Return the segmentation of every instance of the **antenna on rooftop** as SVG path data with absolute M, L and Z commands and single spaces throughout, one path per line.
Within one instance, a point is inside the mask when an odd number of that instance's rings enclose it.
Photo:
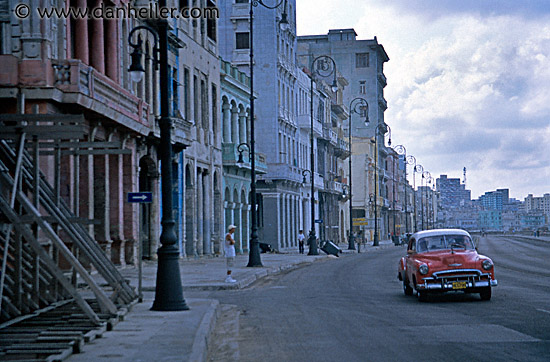
M 463 170 L 463 183 L 465 187 L 466 185 L 466 167 L 464 167 Z

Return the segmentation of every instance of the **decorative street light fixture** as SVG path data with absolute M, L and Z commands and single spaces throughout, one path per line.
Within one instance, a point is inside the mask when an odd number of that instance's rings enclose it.
M 367 126 L 369 122 L 368 113 L 368 104 L 365 98 L 357 97 L 350 102 L 349 111 L 350 109 L 348 126 L 349 132 L 349 145 L 350 149 L 349 162 L 349 241 L 349 250 L 355 250 L 355 245 L 354 236 L 352 231 L 353 227 L 352 210 L 352 114 L 355 113 L 365 117 L 365 123 Z
M 405 211 L 404 209 L 405 217 L 405 233 L 409 233 L 408 220 L 408 214 L 407 216 L 408 211 L 407 204 L 408 204 L 407 193 L 407 188 L 408 184 L 407 177 L 407 166 L 408 162 L 407 159 L 406 148 L 402 145 L 398 145 L 394 147 L 394 149 L 398 155 L 403 156 L 404 164 L 404 174 L 405 178 L 404 185 L 404 203 Z
M 162 228 L 160 238 L 161 247 L 157 250 L 158 260 L 155 299 L 151 309 L 158 311 L 176 311 L 189 309 L 183 297 L 181 278 L 179 266 L 179 249 L 175 246 L 178 240 L 175 230 L 175 222 L 173 218 L 172 189 L 172 155 L 171 132 L 172 123 L 170 119 L 168 69 L 168 26 L 167 19 L 156 19 L 157 29 L 146 26 L 137 26 L 129 32 L 128 43 L 133 49 L 131 56 L 132 62 L 129 68 L 132 80 L 141 81 L 144 71 L 141 61 L 143 53 L 141 49 L 142 43 L 141 36 L 138 35 L 137 43 L 132 42 L 132 37 L 136 31 L 145 30 L 151 33 L 154 37 L 153 57 L 156 69 L 160 64 L 160 117 L 159 121 L 160 133 L 160 143 L 159 148 L 161 167 Z M 166 8 L 166 0 L 159 0 L 159 8 Z M 157 49 L 157 39 L 159 45 Z
M 412 165 L 414 164 L 416 167 L 416 159 L 414 156 L 410 155 L 404 157 L 405 161 L 405 195 L 406 195 L 406 191 L 408 187 L 407 174 L 407 164 Z M 405 213 L 406 211 L 406 224 L 407 234 L 409 231 L 408 224 L 409 218 L 407 214 L 407 210 L 408 200 L 406 196 L 405 196 L 406 200 L 405 206 L 406 208 Z M 413 192 L 414 200 L 416 200 L 416 196 L 414 190 L 414 180 L 413 183 Z M 416 204 L 414 204 L 414 208 L 416 211 Z M 416 226 L 415 228 L 414 227 L 416 233 Z M 406 151 L 405 154 L 406 155 Z
M 272 6 L 265 4 L 263 0 L 250 0 L 249 20 L 250 26 L 250 50 L 249 54 L 250 82 L 250 143 L 249 147 L 251 164 L 251 184 L 250 188 L 251 192 L 251 233 L 249 251 L 249 261 L 247 267 L 262 267 L 257 230 L 257 218 L 256 183 L 255 152 L 255 137 L 254 88 L 254 47 L 253 34 L 254 28 L 253 24 L 254 16 L 254 7 L 261 5 L 268 9 L 277 9 L 284 1 L 283 13 L 279 22 L 280 29 L 284 31 L 288 30 L 289 26 L 286 10 L 287 8 L 287 0 L 281 0 Z
M 425 189 L 424 188 L 424 179 L 426 179 L 426 187 L 427 185 L 427 180 L 430 179 L 431 179 L 431 175 L 428 171 L 424 171 L 422 174 L 422 180 L 423 192 L 426 196 L 426 197 L 421 196 L 422 219 L 422 229 L 425 230 L 424 218 L 425 218 L 424 204 L 427 203 L 427 198 L 425 202 L 424 200 L 427 196 L 427 190 Z
M 414 199 L 414 224 L 415 232 L 419 231 L 418 230 L 417 213 L 417 203 L 416 196 L 417 192 L 415 184 L 416 174 L 417 173 L 418 173 L 422 174 L 423 170 L 423 166 L 419 164 L 416 164 L 416 158 L 415 161 L 415 165 L 413 171 L 413 179 Z
M 336 92 L 338 88 L 336 77 L 336 63 L 332 57 L 324 55 L 316 57 L 312 62 L 311 67 L 310 98 L 310 145 L 311 149 L 310 156 L 311 195 L 311 229 L 308 240 L 309 248 L 308 255 L 319 255 L 315 230 L 315 214 L 314 175 L 315 171 L 314 162 L 314 111 L 313 103 L 314 87 L 314 78 L 316 74 L 323 77 L 328 77 L 334 74 L 332 86 L 332 91 Z
M 382 131 L 382 136 L 389 132 L 389 138 L 388 145 L 392 146 L 391 145 L 391 129 L 387 124 L 381 123 L 376 126 L 374 134 L 374 141 L 375 147 L 374 151 L 375 157 L 374 176 L 374 214 L 375 228 L 374 235 L 373 246 L 378 246 L 379 244 L 378 224 L 377 209 L 378 194 L 377 190 L 378 168 L 378 149 L 377 145 L 378 133 Z

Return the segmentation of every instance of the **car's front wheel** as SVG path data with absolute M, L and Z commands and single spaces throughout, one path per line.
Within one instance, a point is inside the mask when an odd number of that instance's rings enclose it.
M 412 287 L 411 287 L 406 279 L 404 279 L 403 282 L 403 287 L 404 293 L 406 296 L 410 296 L 413 295 L 413 291 Z
M 479 293 L 481 298 L 481 300 L 485 301 L 489 301 L 491 299 L 492 293 L 491 287 L 486 287 Z

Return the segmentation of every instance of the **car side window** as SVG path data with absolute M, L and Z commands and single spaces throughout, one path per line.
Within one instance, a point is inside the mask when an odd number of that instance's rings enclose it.
M 408 249 L 408 251 L 412 251 L 415 252 L 416 250 L 416 240 L 411 238 L 409 242 Z

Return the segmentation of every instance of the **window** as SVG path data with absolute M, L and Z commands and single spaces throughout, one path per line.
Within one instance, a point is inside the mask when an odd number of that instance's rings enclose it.
M 359 93 L 362 94 L 366 94 L 366 81 L 359 81 Z
M 356 68 L 362 68 L 369 67 L 369 53 L 356 53 Z
M 189 8 L 189 0 L 179 0 L 179 8 L 182 9 Z
M 212 100 L 212 105 L 211 103 L 212 108 L 212 115 L 213 131 L 214 135 L 217 135 L 218 131 L 218 122 L 217 117 L 218 111 L 217 92 L 217 88 L 215 84 L 212 84 L 212 91 L 211 89 L 212 95 L 211 94 Z
M 236 49 L 249 49 L 250 47 L 250 41 L 249 32 L 237 32 L 236 35 Z
M 184 69 L 184 116 L 186 120 L 190 120 L 190 108 L 191 110 L 190 101 L 190 73 L 188 69 Z
M 207 17 L 206 21 L 207 31 L 207 35 L 211 40 L 216 41 L 217 39 L 216 18 L 213 12 Z M 216 6 L 212 1 L 208 0 L 207 4 L 207 8 L 209 8 L 215 10 Z
M 247 0 L 235 0 L 235 3 L 238 4 L 244 4 L 250 2 Z

